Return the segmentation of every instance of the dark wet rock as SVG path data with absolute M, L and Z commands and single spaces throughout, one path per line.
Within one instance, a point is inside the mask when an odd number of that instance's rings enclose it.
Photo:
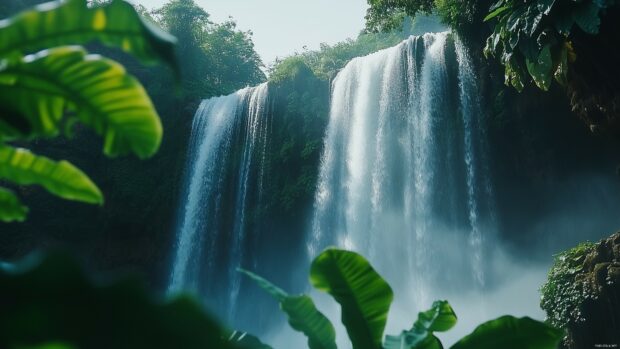
M 609 348 L 620 348 L 620 232 L 606 239 L 602 240 L 596 244 L 586 243 L 564 252 L 556 256 L 556 262 L 549 274 L 549 280 L 542 288 L 543 297 L 541 303 L 542 308 L 547 312 L 548 321 L 558 327 L 563 328 L 568 332 L 561 348 L 572 349 L 605 347 Z

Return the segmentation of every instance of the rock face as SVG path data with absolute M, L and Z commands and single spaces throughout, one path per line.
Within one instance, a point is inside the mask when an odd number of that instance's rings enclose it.
M 620 70 L 615 68 L 617 62 L 620 57 L 620 49 L 611 43 L 617 42 L 620 37 L 620 6 L 611 7 L 602 19 L 599 35 L 591 35 L 581 31 L 577 31 L 571 36 L 577 59 L 570 69 L 567 93 L 570 100 L 572 109 L 588 124 L 592 132 L 597 133 L 601 132 L 620 138 L 620 90 L 619 86 Z
M 586 299 L 582 306 L 584 322 L 569 328 L 571 348 L 584 348 L 593 347 L 599 344 L 609 344 L 616 347 L 620 346 L 620 233 L 617 233 L 596 245 L 595 249 L 586 256 L 583 273 L 576 278 L 576 282 L 583 282 L 587 290 L 593 297 Z
M 556 262 L 549 274 L 549 280 L 542 288 L 543 297 L 541 303 L 542 308 L 547 312 L 548 319 L 553 325 L 563 328 L 567 331 L 567 335 L 561 347 L 566 349 L 589 348 L 620 348 L 620 232 L 595 244 L 587 243 L 562 253 L 556 257 Z

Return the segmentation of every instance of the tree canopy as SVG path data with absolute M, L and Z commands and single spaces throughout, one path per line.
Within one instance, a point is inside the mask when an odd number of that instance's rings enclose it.
M 240 31 L 232 19 L 220 24 L 212 22 L 209 14 L 192 0 L 171 0 L 159 8 L 147 13 L 154 21 L 179 39 L 178 51 L 183 75 L 183 89 L 187 97 L 194 98 L 203 98 L 211 96 L 230 93 L 245 86 L 257 84 L 265 80 L 265 76 L 261 69 L 263 64 L 255 50 L 252 40 L 252 31 Z
M 369 8 L 366 16 L 367 26 L 367 30 L 371 32 L 384 31 L 392 30 L 401 26 L 403 19 L 407 16 L 413 17 L 420 12 L 430 13 L 434 8 L 435 4 L 435 0 L 368 0 Z

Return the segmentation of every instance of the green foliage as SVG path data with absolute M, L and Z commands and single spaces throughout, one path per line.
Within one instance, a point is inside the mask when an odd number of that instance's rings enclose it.
M 470 32 L 465 29 L 467 26 L 473 27 L 481 27 L 478 21 L 483 11 L 486 10 L 485 4 L 489 0 L 435 0 L 435 11 L 442 21 L 444 23 L 457 30 L 460 35 L 465 31 L 467 35 Z
M 430 13 L 435 8 L 435 0 L 367 0 L 369 7 L 365 18 L 367 31 L 374 32 L 389 31 L 399 28 L 402 24 L 402 22 L 406 16 L 414 17 L 420 12 Z
M 295 67 L 299 67 L 302 62 L 319 78 L 325 80 L 330 80 L 352 59 L 370 54 L 396 45 L 411 35 L 420 35 L 428 32 L 446 30 L 434 17 L 420 15 L 413 19 L 407 17 L 402 20 L 399 29 L 386 32 L 369 32 L 361 33 L 355 40 L 351 39 L 331 45 L 322 44 L 319 50 L 300 53 L 276 62 L 270 71 L 270 81 L 278 82 L 288 74 L 296 73 Z
M 404 331 L 398 336 L 387 336 L 382 344 L 383 332 L 392 298 L 391 288 L 362 256 L 352 252 L 330 248 L 318 256 L 312 263 L 309 279 L 315 288 L 329 293 L 341 306 L 343 323 L 346 327 L 354 349 L 366 348 L 387 349 L 443 349 L 443 345 L 433 332 L 449 331 L 456 324 L 457 318 L 448 301 L 436 301 L 430 310 L 418 314 L 418 318 L 411 330 Z M 476 328 L 474 332 L 457 342 L 451 349 L 487 349 L 506 348 L 555 349 L 562 338 L 563 332 L 543 323 L 526 317 L 522 318 L 504 316 L 482 324 Z M 300 296 L 312 305 L 307 313 L 303 312 L 295 314 L 295 321 L 290 324 L 297 330 L 301 327 L 309 328 L 317 323 L 316 310 L 308 296 Z M 261 277 L 249 272 L 240 270 L 280 301 L 289 297 L 284 291 Z M 284 308 L 281 303 L 282 309 L 291 317 L 291 311 Z M 310 344 L 310 348 L 324 348 Z
M 329 320 L 320 312 L 316 308 L 311 298 L 305 295 L 295 296 L 291 296 L 265 279 L 253 273 L 240 269 L 239 271 L 245 274 L 253 280 L 262 288 L 275 298 L 279 302 L 281 310 L 287 314 L 290 326 L 297 331 L 304 333 L 308 339 L 308 347 L 311 349 L 336 349 L 335 336 L 335 329 Z
M 299 215 L 312 205 L 318 171 L 322 141 L 328 120 L 329 106 L 329 82 L 318 78 L 301 57 L 285 59 L 271 75 L 269 87 L 272 104 L 273 127 L 267 152 L 265 173 L 269 173 L 270 180 L 265 182 L 265 201 L 260 205 L 261 212 L 258 221 L 266 221 L 274 214 L 280 215 L 285 211 L 290 218 L 290 223 L 287 223 L 286 229 L 303 229 L 303 220 Z
M 559 330 L 527 317 L 521 318 L 516 318 L 509 316 L 504 316 L 497 319 L 485 323 L 477 327 L 474 332 L 459 341 L 450 348 L 455 349 L 494 349 L 498 348 L 509 349 L 551 349 L 557 347 L 563 335 L 563 331 Z
M 443 23 L 460 32 L 466 27 L 475 25 L 480 15 L 481 10 L 486 10 L 485 5 L 488 0 L 398 0 L 394 1 L 390 0 L 368 0 L 369 7 L 366 17 L 366 32 L 386 32 L 397 29 L 406 24 L 407 18 L 424 18 L 425 15 L 435 14 L 440 18 Z
M 404 331 L 398 336 L 386 336 L 384 346 L 385 349 L 432 349 L 443 348 L 438 338 L 434 336 L 433 332 L 444 332 L 450 330 L 457 323 L 457 318 L 452 308 L 447 301 L 436 301 L 428 311 L 419 313 L 418 319 L 414 324 L 412 330 Z
M 292 57 L 285 59 L 277 64 L 272 71 L 270 75 L 270 81 L 274 83 L 281 83 L 288 79 L 296 79 L 304 74 L 306 74 L 311 70 L 306 63 L 306 60 L 301 56 L 292 56 Z
M 531 80 L 541 89 L 547 91 L 550 87 L 553 79 L 563 85 L 567 82 L 568 65 L 576 59 L 571 42 L 571 35 L 576 28 L 593 35 L 598 33 L 602 17 L 609 7 L 616 5 L 615 0 L 556 1 L 552 0 L 523 1 L 518 0 L 499 0 L 491 8 L 484 21 L 495 21 L 493 33 L 488 37 L 484 55 L 499 58 L 505 67 L 505 83 L 521 91 Z
M 203 312 L 200 306 L 191 299 L 183 297 L 168 301 L 161 301 L 148 296 L 141 284 L 129 279 L 108 283 L 93 283 L 73 260 L 62 254 L 52 254 L 42 257 L 34 256 L 18 264 L 0 264 L 0 348 L 69 348 L 65 343 L 76 348 L 171 348 L 270 349 L 257 338 L 244 332 L 230 332 L 224 329 Z M 452 349 L 516 348 L 555 349 L 563 333 L 533 319 L 505 316 L 480 325 L 474 332 L 457 342 Z M 283 311 L 289 315 L 290 324 L 297 330 L 305 333 L 309 338 L 310 348 L 334 348 L 334 329 L 326 318 L 316 310 L 311 299 L 306 296 L 292 296 L 257 275 L 242 271 L 279 300 Z M 353 279 L 371 281 L 358 283 L 370 285 L 369 289 L 363 287 L 343 289 L 336 293 L 331 290 L 335 299 L 351 297 L 362 300 L 357 306 L 364 309 L 374 308 L 381 319 L 387 317 L 387 309 L 383 306 L 376 308 L 363 301 L 364 296 L 376 293 L 377 286 L 384 283 L 365 259 L 351 252 L 329 249 L 316 261 L 320 266 L 312 275 L 323 280 L 338 277 L 322 275 L 341 272 L 351 280 L 350 272 L 354 270 L 358 273 Z M 443 348 L 432 332 L 451 330 L 456 322 L 456 316 L 448 302 L 434 302 L 432 309 L 419 314 L 412 330 L 403 332 L 400 343 L 395 343 L 395 337 L 387 336 L 385 345 L 352 340 L 354 349 L 370 347 L 391 349 L 396 348 L 420 349 Z M 371 319 L 357 331 L 374 333 L 373 327 L 382 326 Z M 340 282 L 320 281 L 320 287 L 336 290 L 331 284 Z M 361 338 L 369 334 L 352 333 Z M 347 311 L 343 303 L 343 313 Z
M 163 132 L 159 118 L 148 96 L 138 81 L 126 73 L 121 65 L 96 55 L 88 55 L 83 48 L 70 46 L 46 50 L 34 55 L 24 57 L 21 61 L 11 64 L 0 73 L 0 80 L 6 82 L 0 86 L 2 110 L 6 110 L 10 116 L 18 114 L 26 118 L 28 127 L 21 129 L 22 123 L 0 122 L 3 140 L 28 139 L 41 136 L 48 137 L 57 135 L 60 129 L 77 121 L 89 126 L 104 138 L 104 153 L 109 156 L 125 155 L 131 152 L 143 159 L 152 156 L 159 148 Z M 66 118 L 68 112 L 73 114 Z
M 150 348 L 207 348 L 230 349 L 238 347 L 228 340 L 224 330 L 204 312 L 198 303 L 188 298 L 182 297 L 169 301 L 160 301 L 149 296 L 140 283 L 130 279 L 109 283 L 94 283 L 86 277 L 75 261 L 64 255 L 52 254 L 41 258 L 31 258 L 17 265 L 0 264 L 0 347 L 12 349 L 25 348 L 67 348 L 59 343 L 66 343 L 76 348 L 117 348 L 121 349 Z M 239 348 L 261 348 L 239 346 Z
M 547 281 L 541 288 L 541 308 L 547 312 L 548 320 L 553 326 L 560 328 L 567 328 L 569 323 L 579 322 L 581 318 L 581 311 L 580 306 L 588 296 L 588 292 L 583 282 L 578 282 L 575 278 L 583 269 L 584 262 L 588 254 L 594 250 L 596 245 L 590 242 L 584 242 L 573 248 L 563 252 L 555 256 L 554 264 L 549 272 Z
M 163 61 L 175 67 L 174 46 L 176 39 L 140 17 L 129 3 L 119 0 L 112 1 L 104 6 L 88 8 L 85 0 L 61 0 L 42 7 L 24 12 L 11 18 L 0 27 L 0 57 L 21 59 L 22 55 L 36 52 L 42 49 L 66 45 L 84 44 L 96 40 L 107 45 L 120 48 L 147 63 Z
M 254 45 L 252 41 L 252 32 L 238 30 L 234 21 L 230 20 L 220 24 L 214 23 L 210 20 L 210 15 L 192 0 L 170 0 L 160 8 L 149 13 L 156 22 L 179 39 L 178 49 L 181 71 L 184 78 L 182 82 L 183 94 L 190 101 L 218 95 L 228 94 L 249 85 L 255 85 L 264 81 L 265 76 L 261 69 L 263 63 L 254 49 Z
M 387 315 L 394 295 L 391 288 L 361 255 L 351 252 L 333 249 L 328 249 L 322 253 L 313 261 L 310 272 L 310 282 L 317 289 L 328 293 L 340 304 L 342 311 L 342 321 L 346 328 L 354 348 L 381 348 L 383 332 L 387 321 Z
M 55 162 L 45 157 L 38 156 L 25 149 L 17 149 L 4 145 L 0 145 L 0 179 L 8 180 L 20 185 L 28 185 L 39 184 L 51 193 L 61 198 L 95 204 L 103 204 L 103 196 L 95 184 L 81 171 L 70 163 L 66 161 Z
M 159 117 L 148 96 L 137 80 L 126 73 L 121 65 L 96 55 L 90 55 L 82 48 L 68 45 L 83 44 L 96 40 L 104 44 L 120 48 L 146 63 L 164 61 L 175 67 L 174 51 L 175 38 L 146 21 L 142 20 L 131 5 L 121 0 L 115 0 L 98 7 L 88 7 L 86 0 L 67 0 L 50 3 L 24 12 L 2 22 L 0 28 L 0 177 L 19 185 L 41 185 L 51 193 L 67 199 L 99 204 L 104 200 L 99 189 L 84 173 L 65 161 L 56 162 L 21 149 L 14 149 L 2 143 L 27 141 L 58 136 L 62 131 L 70 136 L 72 127 L 77 121 L 90 127 L 104 138 L 104 154 L 111 156 L 133 153 L 141 158 L 150 157 L 157 151 L 161 142 L 162 128 Z M 14 195 L 3 189 L 0 221 L 22 221 L 27 212 Z
M 19 221 L 23 221 L 28 213 L 28 208 L 22 205 L 20 201 L 14 193 L 10 191 L 0 187 L 0 221 L 8 222 Z
M 394 46 L 404 39 L 404 36 L 392 33 L 387 34 L 383 33 L 378 33 L 374 34 L 362 34 L 355 40 L 349 39 L 331 46 L 323 43 L 319 51 L 310 51 L 295 55 L 276 62 L 273 68 L 271 69 L 270 80 L 276 82 L 286 78 L 289 73 L 293 77 L 298 71 L 302 64 L 308 67 L 319 78 L 325 80 L 329 80 L 335 76 L 339 70 L 343 68 L 348 62 L 354 58 L 366 55 L 388 47 Z

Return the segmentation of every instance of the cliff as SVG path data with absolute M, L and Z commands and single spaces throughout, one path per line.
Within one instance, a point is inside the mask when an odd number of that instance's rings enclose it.
M 556 261 L 550 272 L 548 282 L 541 288 L 542 294 L 541 307 L 546 311 L 549 323 L 566 330 L 567 334 L 561 347 L 567 349 L 606 347 L 616 347 L 620 345 L 620 231 L 610 237 L 595 244 L 591 243 L 585 243 L 556 256 Z

